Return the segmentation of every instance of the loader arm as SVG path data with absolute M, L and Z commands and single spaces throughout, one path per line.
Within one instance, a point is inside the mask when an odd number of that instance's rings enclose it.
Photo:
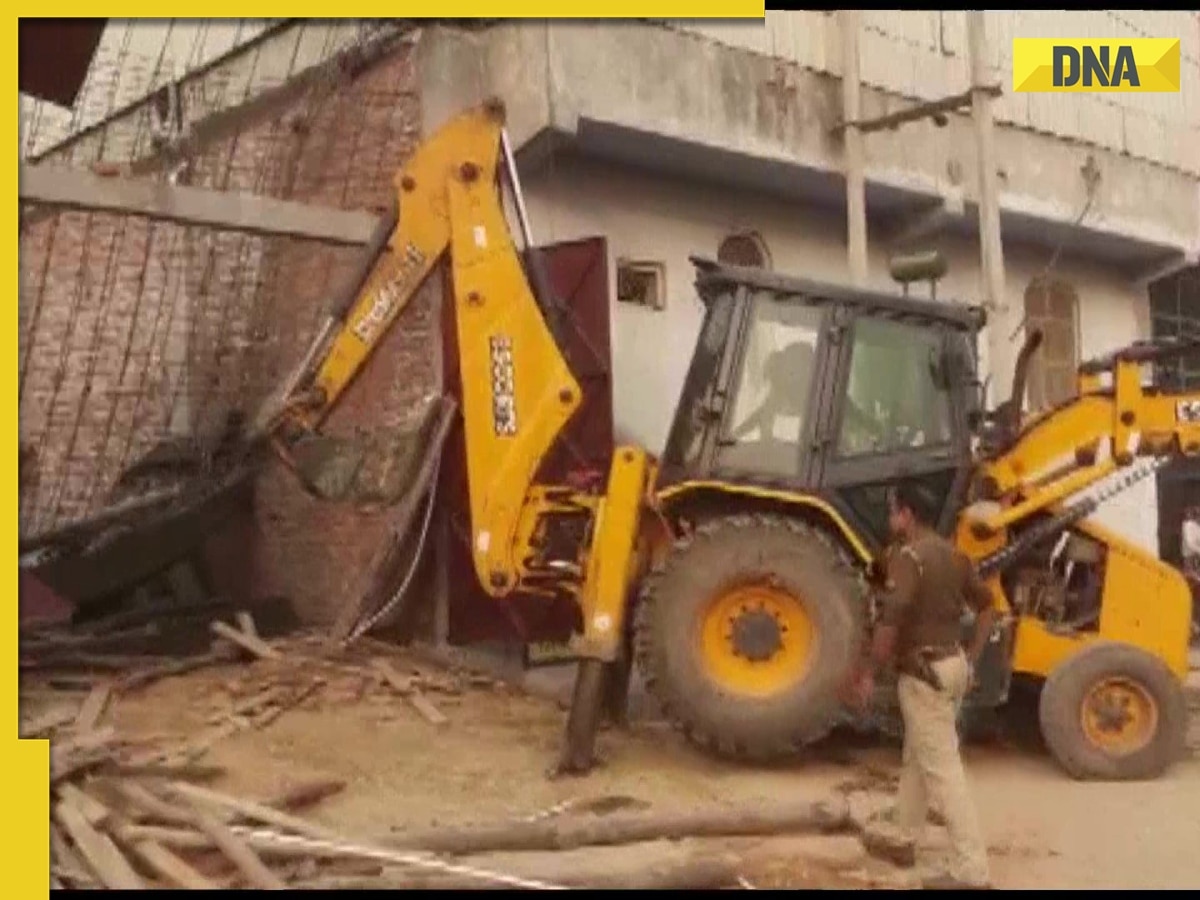
M 1140 457 L 1193 456 L 1200 453 L 1200 392 L 1170 392 L 1157 386 L 1143 387 L 1141 367 L 1200 350 L 1200 341 L 1135 344 L 1080 367 L 1077 395 L 1070 401 L 1027 422 L 1004 452 L 982 463 L 978 471 L 984 498 L 999 501 L 999 509 L 982 516 L 972 516 L 971 529 L 978 540 L 987 540 L 1036 513 L 1053 509 Z
M 482 589 L 497 599 L 518 590 L 548 597 L 573 596 L 581 608 L 583 627 L 582 655 L 609 662 L 617 653 L 642 504 L 649 486 L 648 454 L 636 447 L 617 448 L 604 495 L 585 493 L 571 486 L 534 483 L 542 462 L 582 402 L 582 391 L 552 327 L 559 309 L 548 291 L 535 249 L 529 246 L 531 277 L 541 288 L 533 291 L 506 218 L 499 176 L 504 171 L 512 186 L 528 246 L 528 227 L 505 132 L 503 106 L 494 100 L 449 121 L 419 147 L 395 177 L 396 205 L 383 221 L 348 292 L 335 307 L 301 365 L 256 421 L 255 433 L 271 441 L 286 458 L 289 446 L 316 431 L 430 275 L 445 262 L 456 324 L 474 567 Z M 583 540 L 570 542 L 566 552 L 547 536 L 561 520 L 583 521 Z
M 455 117 L 422 143 L 393 178 L 394 196 L 355 272 L 344 287 L 299 367 L 255 421 L 255 436 L 279 430 L 286 423 L 289 431 L 313 431 L 319 427 L 417 293 L 446 256 L 463 252 L 452 246 L 455 240 L 450 183 L 461 182 L 468 171 L 475 180 L 494 186 L 499 174 L 499 149 L 503 126 L 503 109 L 497 104 L 488 104 Z M 500 254 L 513 252 L 511 239 L 498 248 Z M 507 224 L 495 236 L 507 237 Z

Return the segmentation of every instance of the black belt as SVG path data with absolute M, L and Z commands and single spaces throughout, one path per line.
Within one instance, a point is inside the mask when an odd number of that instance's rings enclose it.
M 944 686 L 933 667 L 934 664 L 959 655 L 962 651 L 960 647 L 936 647 L 928 646 L 919 648 L 908 654 L 907 665 L 901 667 L 901 671 L 924 682 L 937 691 L 942 691 Z

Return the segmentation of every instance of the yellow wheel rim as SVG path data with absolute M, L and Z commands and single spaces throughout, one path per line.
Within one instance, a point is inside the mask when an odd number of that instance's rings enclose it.
M 815 628 L 802 600 L 776 586 L 756 584 L 740 586 L 715 597 L 703 611 L 699 631 L 701 657 L 708 677 L 727 692 L 757 698 L 776 694 L 800 681 L 808 671 L 814 647 Z
M 1097 682 L 1086 695 L 1081 712 L 1082 728 L 1091 745 L 1117 756 L 1124 756 L 1142 749 L 1151 742 L 1158 726 L 1158 707 L 1153 697 L 1141 684 L 1128 678 L 1114 677 Z

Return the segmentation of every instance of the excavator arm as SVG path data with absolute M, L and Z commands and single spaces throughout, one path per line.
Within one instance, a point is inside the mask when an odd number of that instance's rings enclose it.
M 588 494 L 569 486 L 536 484 L 538 468 L 582 402 L 582 393 L 555 332 L 560 314 L 532 243 L 504 125 L 503 106 L 495 100 L 452 119 L 418 148 L 395 177 L 396 203 L 380 226 L 358 272 L 295 372 L 255 420 L 253 435 L 271 442 L 282 455 L 316 431 L 416 294 L 443 262 L 449 274 L 447 300 L 453 304 L 460 369 L 474 567 L 481 587 L 497 599 L 517 590 L 545 596 L 572 595 L 579 604 L 583 626 L 576 645 L 579 656 L 602 663 L 612 662 L 620 651 L 626 595 L 636 562 L 635 550 L 642 507 L 648 495 L 651 470 L 648 455 L 638 447 L 617 447 L 604 494 Z M 547 533 L 556 518 L 584 519 L 584 540 L 564 557 L 560 547 L 552 558 Z M 499 175 L 507 173 L 525 240 L 529 273 L 516 246 L 505 214 Z
M 353 278 L 349 281 L 300 365 L 256 421 L 256 434 L 270 433 L 286 425 L 288 432 L 314 432 L 356 377 L 402 312 L 446 256 L 460 257 L 468 245 L 488 239 L 487 220 L 499 212 L 503 225 L 492 233 L 491 258 L 513 257 L 506 262 L 519 266 L 499 202 L 498 182 L 504 112 L 499 103 L 490 103 L 457 116 L 422 143 L 394 177 L 394 198 L 387 213 L 383 216 Z M 481 205 L 495 208 L 478 212 L 482 231 L 456 234 L 452 214 L 453 196 L 470 191 L 469 185 L 482 186 L 485 193 L 494 194 Z M 538 307 L 525 296 L 511 301 L 511 307 Z M 458 225 L 472 217 L 472 211 L 458 209 Z M 463 360 L 473 357 L 468 349 Z
M 1056 408 L 1021 421 L 1020 406 L 1030 352 L 1019 357 L 1012 398 L 999 411 L 996 431 L 988 435 L 983 457 L 976 467 L 978 493 L 985 502 L 973 504 L 959 520 L 957 543 L 975 562 L 1012 637 L 1011 671 L 1047 679 L 1086 647 L 1111 642 L 1142 650 L 1182 678 L 1188 670 L 1187 644 L 1192 615 L 1190 594 L 1182 575 L 1095 523 L 1085 522 L 1102 504 L 1171 461 L 1200 454 L 1200 394 L 1144 381 L 1147 373 L 1182 355 L 1200 353 L 1200 340 L 1139 342 L 1079 367 L 1076 396 Z M 1108 550 L 1102 570 L 1089 575 L 1092 594 L 1072 594 L 1077 605 L 1069 620 L 1055 619 L 1053 593 L 1067 586 L 1044 568 L 1047 546 L 1067 547 L 1059 538 L 1074 528 Z M 1041 339 L 1035 332 L 1026 344 L 1034 349 Z M 1023 568 L 1031 559 L 1038 560 L 1032 570 Z
M 964 523 L 971 533 L 966 543 L 981 562 L 981 573 L 990 576 L 1018 559 L 1023 546 L 1094 511 L 1095 503 L 1066 506 L 1073 498 L 1143 457 L 1161 461 L 1200 455 L 1200 392 L 1180 392 L 1142 383 L 1146 366 L 1159 366 L 1180 356 L 1200 352 L 1200 340 L 1139 342 L 1080 366 L 1075 398 L 1020 425 L 1019 409 L 1032 352 L 1040 343 L 1041 335 L 1034 331 L 1020 357 L 1012 397 L 1000 410 L 1001 435 L 976 471 L 982 497 L 992 503 L 986 512 L 969 511 Z M 1002 539 L 1007 530 L 1044 512 L 1052 516 L 1013 544 Z M 1130 485 L 1137 477 L 1124 479 Z

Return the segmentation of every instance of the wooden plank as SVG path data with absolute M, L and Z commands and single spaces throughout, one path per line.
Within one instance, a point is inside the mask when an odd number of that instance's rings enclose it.
M 342 836 L 331 830 L 288 814 L 282 811 L 254 801 L 233 797 L 195 785 L 184 782 L 173 782 L 169 787 L 170 793 L 219 809 L 225 809 L 238 814 L 248 820 L 274 825 L 314 839 L 337 842 L 342 840 Z
M 170 804 L 156 796 L 144 786 L 130 781 L 123 781 L 115 784 L 115 788 L 136 812 L 139 818 L 156 819 L 168 824 L 188 826 L 192 824 L 192 819 L 185 811 Z
M 269 198 L 256 195 L 174 185 L 138 178 L 103 177 L 61 165 L 21 165 L 18 200 L 23 204 L 143 216 L 184 224 L 208 226 L 234 231 L 301 238 L 345 245 L 368 244 L 379 217 L 369 213 L 349 211 Z
M 93 887 L 98 885 L 90 871 L 67 841 L 58 825 L 51 821 L 49 828 L 51 867 L 59 874 L 70 882 L 72 887 Z
M 276 650 L 255 636 L 249 635 L 220 621 L 214 621 L 210 626 L 212 631 L 218 636 L 238 645 L 249 652 L 263 659 L 279 659 L 283 656 Z
M 417 712 L 431 724 L 439 726 L 447 724 L 449 720 L 416 688 L 413 678 L 406 678 L 398 674 L 386 660 L 376 658 L 371 662 L 388 684 L 410 703 Z
M 219 885 L 207 878 L 174 853 L 160 844 L 150 840 L 142 840 L 132 844 L 131 848 L 143 861 L 146 865 L 169 882 L 183 889 L 218 889 Z
M 51 747 L 50 761 L 51 773 L 51 786 L 55 785 L 79 771 L 111 757 L 110 745 L 116 742 L 115 730 L 110 725 L 98 730 L 80 735 Z
M 174 827 L 151 825 L 130 825 L 121 828 L 118 834 L 123 842 L 135 842 L 143 840 L 151 840 L 171 848 L 188 851 L 211 850 L 214 846 L 212 839 L 192 826 L 186 827 Z M 314 849 L 310 844 L 284 843 L 275 833 L 251 831 L 238 834 L 242 841 L 261 855 L 294 859 L 327 858 L 345 855 L 339 848 Z
M 249 612 L 243 611 L 238 611 L 235 617 L 239 627 L 244 633 L 258 639 L 259 635 L 253 617 Z
M 256 888 L 286 890 L 288 885 L 265 865 L 253 849 L 243 842 L 223 823 L 214 816 L 199 808 L 195 808 L 192 814 L 193 826 L 206 835 Z
M 112 686 L 110 682 L 102 682 L 94 687 L 82 705 L 75 720 L 75 729 L 82 733 L 91 732 L 95 730 L 109 702 L 112 691 Z
M 94 827 L 103 827 L 103 823 L 109 818 L 110 812 L 104 805 L 73 783 L 67 783 L 60 786 L 58 790 L 61 799 L 79 810 L 88 824 Z
M 84 814 L 67 799 L 55 805 L 54 818 L 75 844 L 88 865 L 102 883 L 110 889 L 143 889 L 147 887 L 110 839 L 97 831 L 88 823 Z

